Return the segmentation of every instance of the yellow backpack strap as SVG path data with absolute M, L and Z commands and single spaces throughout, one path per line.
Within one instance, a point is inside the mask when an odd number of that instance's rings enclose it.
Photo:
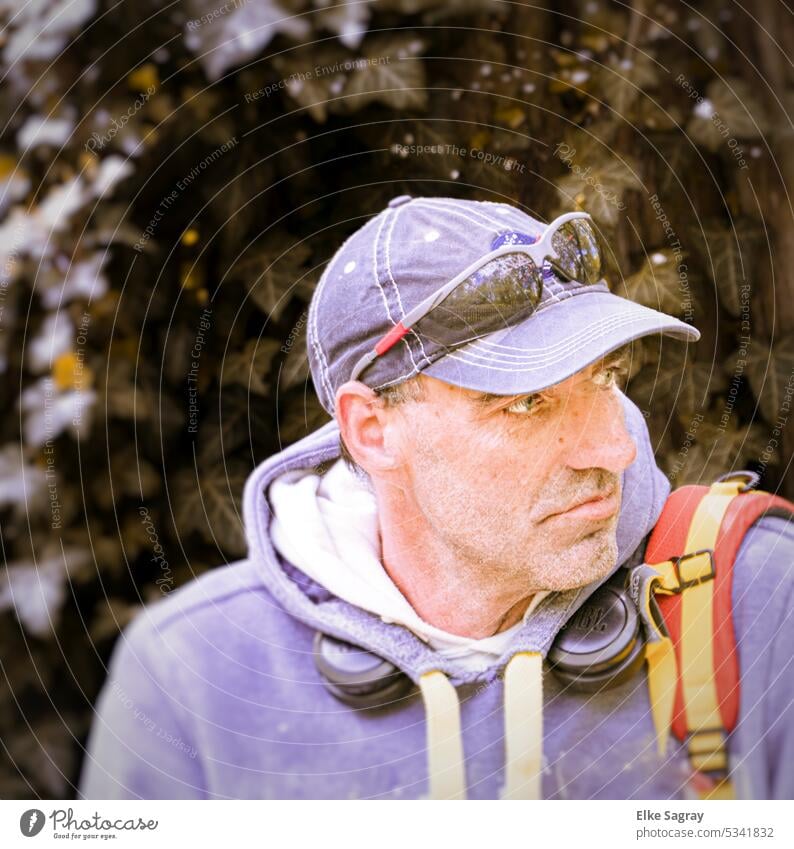
M 649 688 L 654 720 L 657 724 L 657 739 L 666 739 L 672 712 L 671 702 L 679 674 L 681 679 L 690 763 L 695 771 L 727 773 L 729 764 L 725 743 L 726 733 L 720 714 L 715 677 L 713 646 L 714 620 L 714 550 L 721 524 L 730 503 L 743 490 L 743 481 L 732 480 L 714 483 L 698 504 L 689 527 L 684 551 L 677 557 L 652 566 L 661 574 L 653 589 L 662 595 L 681 594 L 680 650 L 680 671 L 671 660 L 669 647 L 661 641 L 649 642 L 648 665 Z M 722 778 L 714 787 L 700 792 L 701 798 L 734 798 L 733 786 L 727 778 Z

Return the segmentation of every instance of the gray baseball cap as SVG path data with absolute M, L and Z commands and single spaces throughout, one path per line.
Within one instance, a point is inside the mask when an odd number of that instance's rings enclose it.
M 541 236 L 547 225 L 508 203 L 401 195 L 344 241 L 325 269 L 309 306 L 307 341 L 312 380 L 323 407 L 333 415 L 336 390 L 350 378 L 356 363 L 399 323 L 409 310 L 464 270 L 492 252 L 493 246 L 508 239 Z M 691 342 L 700 339 L 699 331 L 684 322 L 611 293 L 604 281 L 589 285 L 566 282 L 544 268 L 543 294 L 532 315 L 480 338 L 450 347 L 412 330 L 357 378 L 375 390 L 399 383 L 421 372 L 454 385 L 489 393 L 509 395 L 531 393 L 559 383 L 614 350 L 640 337 L 660 333 Z

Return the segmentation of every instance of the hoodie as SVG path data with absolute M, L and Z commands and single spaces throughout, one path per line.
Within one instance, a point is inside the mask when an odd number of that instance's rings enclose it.
M 80 798 L 415 798 L 438 794 L 472 798 L 537 796 L 549 799 L 696 799 L 685 747 L 672 737 L 663 755 L 658 749 L 644 670 L 615 687 L 593 694 L 576 691 L 557 680 L 545 659 L 558 631 L 608 576 L 585 587 L 537 596 L 523 621 L 493 642 L 454 640 L 421 620 L 378 567 L 371 498 L 342 474 L 338 461 L 338 430 L 332 422 L 257 467 L 246 482 L 243 511 L 249 550 L 246 559 L 212 570 L 142 611 L 125 630 L 115 648 L 90 735 L 78 789 Z M 742 685 L 738 723 L 728 742 L 736 794 L 741 798 L 794 798 L 793 531 L 783 519 L 764 518 L 747 534 L 736 561 L 732 592 Z M 326 688 L 313 660 L 313 640 L 318 631 L 375 653 L 401 669 L 417 685 L 411 693 L 380 708 L 354 709 L 340 702 Z M 625 397 L 626 423 L 637 445 L 637 459 L 624 473 L 616 566 L 641 563 L 645 542 L 669 494 L 669 484 L 656 465 L 644 420 L 636 407 Z M 298 531 L 296 508 L 307 518 L 304 539 Z
M 505 652 L 521 623 L 495 635 L 480 639 L 468 638 L 446 632 L 423 620 L 396 586 L 382 565 L 376 497 L 366 474 L 354 472 L 340 457 L 322 476 L 311 468 L 282 473 L 268 488 L 268 500 L 273 516 L 270 528 L 271 541 L 280 555 L 337 597 L 378 615 L 385 621 L 403 625 L 428 643 L 442 656 L 459 658 L 468 669 L 484 669 Z M 534 593 L 522 618 L 524 623 L 549 591 Z

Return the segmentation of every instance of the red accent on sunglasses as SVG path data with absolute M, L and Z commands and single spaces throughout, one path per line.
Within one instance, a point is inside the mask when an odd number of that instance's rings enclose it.
M 374 348 L 378 356 L 382 355 L 398 342 L 408 333 L 410 328 L 404 326 L 402 322 L 400 322 L 382 338 Z

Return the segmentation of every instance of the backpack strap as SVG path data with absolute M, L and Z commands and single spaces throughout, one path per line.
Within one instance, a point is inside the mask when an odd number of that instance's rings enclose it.
M 764 515 L 794 516 L 794 504 L 765 492 L 748 492 L 743 480 L 721 480 L 710 486 L 684 486 L 671 494 L 649 539 L 645 559 L 660 575 L 651 585 L 663 624 L 663 633 L 649 643 L 648 678 L 654 719 L 658 739 L 666 739 L 668 728 L 687 748 L 693 770 L 712 779 L 701 781 L 701 798 L 734 798 L 733 789 L 728 777 L 727 735 L 734 729 L 738 716 L 740 689 L 739 661 L 732 618 L 732 575 L 737 552 L 749 528 Z M 673 644 L 675 663 L 661 663 L 656 660 L 667 636 Z

